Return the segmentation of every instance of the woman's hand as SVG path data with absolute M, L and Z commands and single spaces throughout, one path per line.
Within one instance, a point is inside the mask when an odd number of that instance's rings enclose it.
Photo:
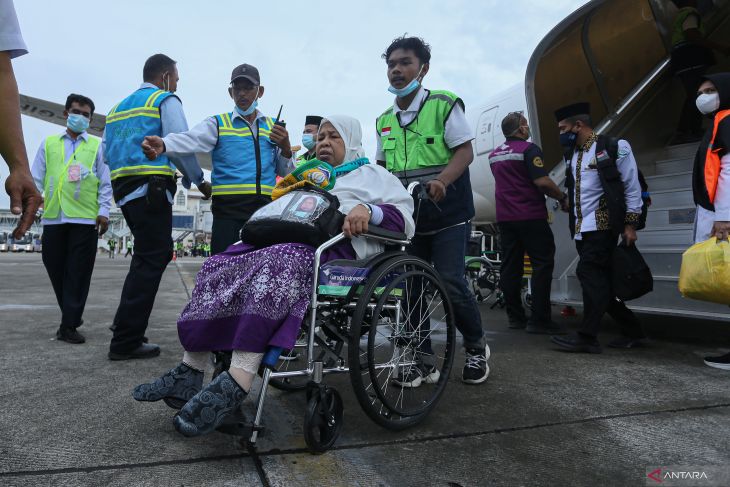
M 370 219 L 370 213 L 364 205 L 359 204 L 353 208 L 346 217 L 343 225 L 342 230 L 346 237 L 350 238 L 361 234 L 367 232 L 368 228 L 368 223 Z

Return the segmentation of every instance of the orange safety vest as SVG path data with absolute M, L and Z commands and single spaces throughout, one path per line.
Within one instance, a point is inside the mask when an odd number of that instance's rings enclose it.
M 717 113 L 714 118 L 714 123 L 712 135 L 705 158 L 704 171 L 704 179 L 706 188 L 710 203 L 714 204 L 715 197 L 718 183 L 721 165 L 721 159 L 719 155 L 720 148 L 714 148 L 714 143 L 719 125 L 722 120 L 730 115 L 730 110 L 722 110 Z

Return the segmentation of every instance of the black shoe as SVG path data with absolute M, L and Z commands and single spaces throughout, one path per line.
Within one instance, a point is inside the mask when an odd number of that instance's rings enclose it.
M 608 343 L 607 346 L 611 348 L 625 349 L 642 348 L 646 347 L 649 343 L 646 337 L 639 338 L 635 338 L 624 336 L 622 336 Z
M 487 361 L 490 355 L 490 350 L 488 346 L 482 349 L 466 349 L 465 354 L 465 365 L 462 374 L 462 381 L 467 384 L 479 384 L 484 382 L 488 378 L 490 371 Z
M 548 323 L 540 323 L 531 321 L 527 323 L 526 330 L 527 333 L 534 334 L 561 335 L 568 333 L 561 325 L 552 321 Z
M 211 432 L 216 428 L 229 416 L 239 410 L 247 394 L 235 381 L 228 371 L 224 371 L 214 379 L 203 389 L 186 403 L 182 409 L 173 419 L 173 424 L 177 431 L 187 437 L 200 436 Z
M 162 376 L 151 383 L 140 384 L 133 390 L 132 395 L 135 400 L 149 402 L 164 400 L 167 405 L 175 409 L 180 409 L 196 394 L 202 389 L 203 376 L 203 372 L 192 368 L 181 362 L 177 367 L 173 368 Z
M 527 324 L 527 320 L 511 320 L 511 318 L 508 322 L 508 328 L 511 329 L 522 329 L 526 328 Z
M 148 344 L 144 343 L 137 348 L 128 352 L 114 352 L 110 351 L 107 357 L 111 360 L 118 360 L 141 359 L 156 357 L 160 355 L 160 346 L 153 344 Z
M 59 328 L 56 333 L 56 337 L 59 341 L 63 341 L 74 344 L 80 344 L 85 343 L 85 337 L 78 332 L 74 329 L 66 328 Z
M 730 371 L 730 353 L 721 356 L 711 357 L 704 357 L 704 363 L 709 366 L 716 368 Z
M 551 342 L 561 347 L 561 349 L 569 352 L 590 353 L 598 354 L 602 352 L 602 347 L 596 339 L 591 339 L 578 334 L 574 334 L 567 336 L 551 336 Z

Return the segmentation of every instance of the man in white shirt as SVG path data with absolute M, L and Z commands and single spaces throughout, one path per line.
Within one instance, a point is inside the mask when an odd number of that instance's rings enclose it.
M 39 191 L 43 191 L 45 199 L 43 219 L 42 256 L 62 314 L 61 323 L 56 335 L 58 340 L 76 344 L 85 343 L 85 338 L 76 330 L 81 324 L 94 266 L 98 240 L 107 230 L 112 191 L 109 169 L 104 162 L 99 140 L 91 137 L 87 131 L 95 109 L 93 101 L 83 95 L 71 94 L 66 101 L 64 115 L 67 119 L 67 129 L 62 135 L 50 135 L 41 143 L 32 168 L 32 175 Z
M 566 185 L 569 195 L 571 232 L 574 236 L 580 260 L 576 272 L 583 289 L 584 316 L 580 330 L 572 336 L 552 336 L 551 341 L 566 351 L 600 353 L 602 349 L 597 339 L 603 315 L 607 312 L 622 326 L 623 340 L 608 345 L 623 348 L 632 348 L 639 345 L 644 338 L 639 322 L 623 302 L 615 298 L 612 288 L 612 255 L 620 234 L 627 245 L 633 245 L 637 238 L 636 232 L 642 207 L 641 190 L 638 177 L 638 168 L 628 141 L 618 140 L 617 147 L 610 148 L 611 139 L 594 133 L 588 103 L 576 103 L 556 111 L 562 146 L 566 149 Z M 610 154 L 616 150 L 615 161 Z

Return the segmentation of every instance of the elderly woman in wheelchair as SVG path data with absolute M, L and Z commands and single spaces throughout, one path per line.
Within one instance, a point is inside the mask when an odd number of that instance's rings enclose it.
M 322 121 L 317 137 L 316 160 L 302 166 L 278 184 L 274 192 L 274 201 L 257 212 L 242 230 L 242 241 L 206 261 L 198 274 L 192 296 L 178 320 L 178 335 L 185 351 L 180 364 L 152 382 L 136 386 L 132 396 L 139 401 L 163 401 L 180 412 L 174 418 L 174 427 L 185 436 L 197 436 L 211 432 L 243 405 L 266 351 L 303 347 L 297 340 L 306 314 L 312 315 L 301 331 L 308 334 L 308 370 L 300 373 L 301 378 L 312 378 L 315 338 L 322 349 L 336 342 L 348 341 L 348 366 L 339 360 L 337 371 L 349 371 L 357 398 L 369 416 L 384 426 L 398 429 L 420 422 L 442 392 L 453 356 L 454 333 L 449 311 L 449 302 L 432 268 L 402 251 L 414 232 L 413 199 L 397 178 L 381 167 L 367 162 L 361 143 L 360 122 L 347 116 L 331 116 Z M 415 397 L 404 393 L 411 384 L 402 378 L 427 361 L 430 371 L 436 361 L 445 377 L 433 379 L 434 391 Z M 233 350 L 230 367 L 203 387 L 203 375 L 212 351 Z M 364 270 L 365 277 L 344 277 L 359 284 L 341 289 L 336 277 L 324 286 L 318 284 L 349 265 Z M 315 232 L 296 238 L 298 222 L 314 211 L 319 226 Z M 400 252 L 384 252 L 384 241 L 400 246 Z M 340 289 L 328 298 L 318 294 L 317 289 L 334 289 Z M 270 223 L 272 214 L 278 218 L 287 213 L 289 221 Z M 321 239 L 324 226 L 338 225 Z M 317 382 L 322 380 L 322 358 L 319 362 Z M 318 333 L 327 332 L 326 338 L 315 337 L 315 327 Z M 329 354 L 338 357 L 341 345 Z M 264 402 L 260 397 L 257 420 Z

